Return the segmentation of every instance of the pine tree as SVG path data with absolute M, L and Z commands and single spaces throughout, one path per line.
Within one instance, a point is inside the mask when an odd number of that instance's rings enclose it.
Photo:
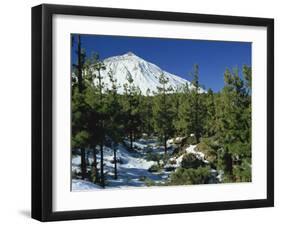
M 106 69 L 104 63 L 100 60 L 98 54 L 96 57 L 96 61 L 93 66 L 94 72 L 95 70 L 97 74 L 96 77 L 97 81 L 98 97 L 98 106 L 97 110 L 99 115 L 99 119 L 98 123 L 99 131 L 97 131 L 101 134 L 99 136 L 100 158 L 100 183 L 103 188 L 105 186 L 104 167 L 104 160 L 103 153 L 105 134 L 104 121 L 106 110 L 104 107 L 104 95 L 103 93 L 104 89 L 104 85 L 103 78 L 100 72 Z
M 202 95 L 200 95 L 199 76 L 199 66 L 195 64 L 194 67 L 193 71 L 191 74 L 193 78 L 192 83 L 192 88 L 190 92 L 190 104 L 188 112 L 190 122 L 188 125 L 189 129 L 194 135 L 196 139 L 196 142 L 199 143 L 199 140 L 202 135 L 203 131 L 204 118 L 206 113 L 206 108 L 205 110 L 202 98 Z
M 83 94 L 84 89 L 83 78 L 83 69 L 85 61 L 86 56 L 85 51 L 82 47 L 81 37 L 79 34 L 77 37 L 77 52 L 76 50 L 77 58 L 77 64 L 73 64 L 72 83 L 72 103 L 73 101 L 72 111 L 73 117 L 72 121 L 73 125 L 72 134 L 72 147 L 80 148 L 81 156 L 81 173 L 82 179 L 86 178 L 87 171 L 86 160 L 86 155 L 85 146 L 87 143 L 88 135 L 85 129 L 85 120 L 83 120 L 83 114 L 86 112 Z M 75 42 L 72 40 L 72 44 Z
M 177 135 L 182 135 L 180 131 L 178 130 L 181 130 L 180 119 L 181 115 L 181 102 L 184 91 L 184 87 L 178 86 L 173 91 L 171 95 L 172 106 L 173 112 L 173 121 L 172 119 L 173 127 L 175 128 Z
M 118 87 L 117 85 L 117 81 L 113 76 L 113 75 L 112 71 L 109 71 L 108 74 L 111 85 L 111 86 L 107 91 L 106 96 L 105 107 L 107 110 L 106 127 L 106 131 L 107 135 L 111 138 L 111 146 L 113 150 L 114 168 L 114 179 L 117 179 L 117 153 L 116 155 L 118 143 L 122 141 L 124 135 L 123 134 L 122 110 L 122 106 L 120 104 L 118 95 L 117 91 Z
M 171 123 L 173 119 L 172 105 L 168 94 L 171 90 L 171 87 L 167 87 L 167 85 L 169 81 L 169 79 L 165 77 L 163 73 L 162 73 L 159 78 L 159 82 L 162 86 L 157 87 L 158 92 L 156 93 L 155 93 L 153 113 L 155 130 L 160 137 L 163 143 L 165 155 L 167 154 L 167 141 L 173 132 L 173 124 Z
M 88 132 L 90 137 L 89 142 L 90 147 L 92 151 L 93 160 L 92 165 L 92 172 L 91 179 L 96 183 L 100 183 L 100 179 L 99 172 L 97 165 L 97 151 L 98 151 L 96 147 L 101 139 L 102 133 L 99 132 L 101 128 L 100 127 L 100 121 L 102 116 L 100 110 L 99 112 L 100 106 L 99 88 L 97 86 L 97 73 L 93 67 L 98 59 L 97 54 L 93 54 L 85 63 L 84 79 L 85 83 L 85 100 L 89 107 L 87 113 L 88 117 Z
M 210 137 L 215 135 L 216 127 L 215 129 L 216 123 L 216 117 L 215 102 L 215 98 L 212 89 L 208 89 L 208 90 L 207 94 L 204 94 L 204 103 L 206 110 L 205 120 L 204 125 L 204 132 L 205 136 Z
M 146 92 L 146 96 L 142 96 L 141 98 L 141 102 L 140 113 L 142 117 L 141 122 L 142 120 L 142 126 L 141 131 L 149 136 L 151 136 L 153 133 L 153 119 L 152 121 L 153 115 L 152 109 L 153 103 L 153 97 L 151 96 L 151 92 L 149 88 L 148 88 Z
M 88 122 L 87 129 L 89 134 L 89 138 L 88 142 L 89 146 L 92 151 L 93 160 L 92 165 L 92 173 L 91 178 L 95 183 L 99 183 L 100 181 L 99 172 L 97 166 L 97 150 L 96 146 L 98 145 L 100 138 L 101 140 L 101 135 L 98 131 L 100 130 L 100 125 L 99 121 L 100 117 L 101 117 L 99 112 L 97 110 L 96 112 L 97 100 L 97 95 L 94 87 L 88 86 L 85 91 L 85 96 L 87 104 L 90 106 L 85 117 L 87 117 L 87 124 Z
M 187 82 L 182 89 L 182 91 L 179 95 L 179 100 L 178 115 L 177 119 L 174 123 L 177 133 L 177 135 L 184 136 L 188 136 L 191 134 L 190 125 L 190 103 L 190 92 L 189 85 Z
M 140 89 L 133 84 L 134 81 L 131 74 L 128 72 L 126 76 L 127 82 L 129 83 L 125 83 L 123 87 L 124 87 L 123 105 L 124 117 L 128 120 L 125 120 L 125 130 L 129 137 L 130 149 L 132 152 L 133 148 L 133 142 L 138 132 L 139 132 L 141 123 L 140 118 L 140 96 L 141 94 Z
M 222 165 L 226 175 L 226 179 L 232 181 L 249 181 L 251 177 L 250 178 L 251 140 L 251 108 L 250 85 L 250 76 L 251 78 L 250 68 L 244 66 L 243 73 L 244 71 L 244 81 L 239 75 L 237 68 L 232 71 L 227 69 L 224 75 L 225 85 L 220 95 L 217 106 L 218 122 L 219 122 L 217 132 L 218 138 L 222 148 L 221 159 Z

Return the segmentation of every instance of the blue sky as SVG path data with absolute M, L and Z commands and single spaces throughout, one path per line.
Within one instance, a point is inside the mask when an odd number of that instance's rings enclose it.
M 206 89 L 210 88 L 217 93 L 224 85 L 223 74 L 226 68 L 238 67 L 241 71 L 242 64 L 251 65 L 251 43 L 247 42 L 212 41 L 200 40 L 191 40 L 159 38 L 127 37 L 119 36 L 89 35 L 81 35 L 82 45 L 89 57 L 92 52 L 98 52 L 102 60 L 110 56 L 121 55 L 130 51 L 142 58 L 157 65 L 162 69 L 182 77 L 191 81 L 190 73 L 194 64 L 199 64 L 199 81 Z M 76 56 L 75 52 L 76 44 L 72 50 L 72 63 L 76 62 Z

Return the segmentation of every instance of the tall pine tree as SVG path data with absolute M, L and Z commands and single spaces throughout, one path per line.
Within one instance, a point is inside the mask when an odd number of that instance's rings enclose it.
M 97 77 L 98 101 L 98 106 L 97 110 L 99 115 L 99 120 L 98 124 L 99 130 L 98 132 L 100 133 L 99 137 L 100 157 L 100 183 L 103 188 L 105 186 L 104 167 L 104 161 L 103 152 L 105 137 L 104 118 L 105 118 L 106 110 L 104 107 L 104 92 L 103 94 L 104 89 L 104 85 L 103 78 L 101 74 L 101 71 L 106 69 L 106 68 L 104 64 L 101 60 L 100 61 L 98 56 L 96 56 L 96 61 L 93 66 L 93 67 L 97 74 L 96 79 Z
M 199 67 L 196 63 L 194 66 L 193 72 L 191 74 L 193 78 L 192 83 L 192 87 L 190 93 L 190 104 L 188 112 L 190 122 L 188 125 L 189 129 L 194 135 L 196 139 L 196 142 L 199 143 L 199 140 L 203 133 L 203 129 L 204 119 L 206 113 L 206 109 L 204 107 L 202 96 L 201 94 L 200 96 L 199 76 Z
M 167 154 L 167 141 L 173 132 L 173 116 L 171 100 L 169 100 L 169 92 L 171 91 L 171 87 L 168 86 L 169 79 L 165 77 L 163 73 L 159 76 L 159 82 L 161 86 L 157 87 L 158 92 L 156 94 L 155 92 L 154 105 L 153 112 L 155 129 L 157 133 L 162 141 L 164 148 L 164 153 Z
M 133 148 L 133 142 L 138 132 L 139 132 L 141 123 L 140 118 L 140 89 L 134 85 L 134 81 L 131 74 L 128 72 L 126 76 L 127 83 L 123 84 L 124 89 L 123 102 L 123 108 L 125 120 L 125 130 L 128 135 L 129 139 L 129 147 L 132 152 Z
M 191 101 L 190 94 L 190 90 L 189 85 L 188 83 L 184 83 L 186 84 L 182 87 L 182 91 L 179 95 L 179 100 L 178 115 L 177 119 L 174 123 L 176 130 L 177 135 L 184 136 L 188 136 L 191 134 L 190 125 L 191 120 L 190 115 L 190 108 L 191 104 L 190 99 Z
M 222 168 L 225 173 L 225 180 L 234 181 L 249 181 L 251 177 L 251 110 L 251 91 L 250 85 L 251 69 L 244 65 L 243 71 L 244 75 L 244 79 L 240 77 L 237 68 L 232 71 L 226 69 L 224 76 L 225 85 L 220 95 L 217 106 L 218 122 L 217 136 L 222 147 L 220 155 Z
M 72 65 L 73 66 L 72 81 L 72 148 L 79 148 L 81 157 L 81 173 L 82 179 L 85 179 L 87 175 L 86 154 L 85 147 L 88 142 L 89 135 L 86 128 L 87 123 L 85 119 L 84 114 L 87 110 L 84 98 L 84 92 L 83 73 L 84 65 L 86 56 L 85 51 L 82 47 L 81 35 L 78 35 L 76 39 L 77 41 L 77 52 L 76 50 L 77 58 L 77 63 Z M 73 37 L 72 42 L 72 46 L 75 40 Z
M 123 132 L 122 111 L 122 106 L 120 105 L 119 96 L 117 92 L 118 87 L 116 78 L 113 77 L 113 75 L 112 71 L 109 71 L 108 74 L 110 82 L 111 87 L 107 90 L 106 97 L 106 101 L 105 101 L 107 112 L 106 123 L 106 132 L 109 137 L 110 137 L 111 141 L 111 146 L 113 150 L 114 173 L 114 179 L 117 179 L 118 175 L 117 168 L 117 149 L 118 143 L 123 141 L 124 136 Z

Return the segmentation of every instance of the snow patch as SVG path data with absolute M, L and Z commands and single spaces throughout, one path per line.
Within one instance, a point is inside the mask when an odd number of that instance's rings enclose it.
M 186 149 L 186 153 L 190 153 L 194 154 L 197 158 L 205 163 L 209 163 L 208 162 L 205 158 L 205 154 L 199 151 L 196 151 L 195 149 L 196 145 L 191 145 L 187 148 Z
M 81 191 L 97 189 L 102 189 L 102 187 L 100 187 L 100 186 L 90 182 L 84 180 L 72 179 L 72 190 L 75 191 Z

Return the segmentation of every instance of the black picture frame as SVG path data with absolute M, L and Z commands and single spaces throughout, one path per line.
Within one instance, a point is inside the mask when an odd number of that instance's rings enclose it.
M 128 9 L 106 8 L 75 6 L 57 5 L 43 4 L 32 8 L 32 218 L 42 221 L 50 221 L 95 218 L 116 217 L 142 215 L 203 211 L 266 207 L 274 206 L 274 19 L 260 18 L 197 14 L 155 11 L 134 10 Z M 267 198 L 265 199 L 217 202 L 186 204 L 173 204 L 167 205 L 104 209 L 86 210 L 79 210 L 56 212 L 52 210 L 52 115 L 52 80 L 52 17 L 56 14 L 123 18 L 157 20 L 220 24 L 227 25 L 236 25 L 259 26 L 267 28 Z

